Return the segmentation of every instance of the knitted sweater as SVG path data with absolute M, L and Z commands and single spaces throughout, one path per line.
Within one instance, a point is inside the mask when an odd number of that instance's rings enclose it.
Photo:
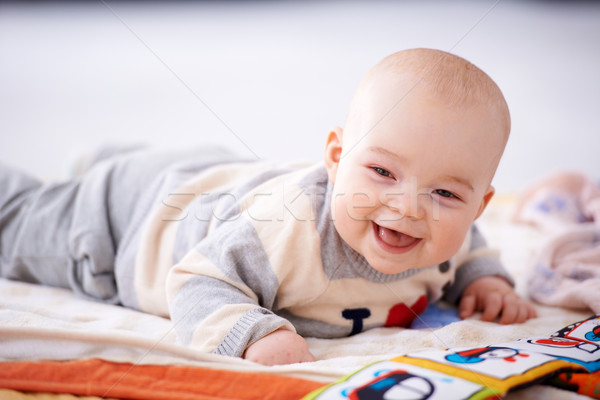
M 384 274 L 373 269 L 364 258 L 342 240 L 334 227 L 330 207 L 332 186 L 323 165 L 280 165 L 258 162 L 221 164 L 199 171 L 182 168 L 164 175 L 152 190 L 162 201 L 139 206 L 133 223 L 120 248 L 116 264 L 116 275 L 122 304 L 172 318 L 179 339 L 184 343 L 207 352 L 240 357 L 248 345 L 277 329 L 288 329 L 304 336 L 331 338 L 348 336 L 371 328 L 385 326 L 407 326 L 431 302 L 443 298 L 456 303 L 466 285 L 483 275 L 499 275 L 511 280 L 474 226 L 459 252 L 448 262 L 394 274 Z

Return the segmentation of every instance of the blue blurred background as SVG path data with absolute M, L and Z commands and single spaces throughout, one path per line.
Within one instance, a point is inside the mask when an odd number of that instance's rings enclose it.
M 431 47 L 451 51 L 475 63 L 493 77 L 504 92 L 512 112 L 513 132 L 495 181 L 498 192 L 514 192 L 555 170 L 581 170 L 595 179 L 600 179 L 600 76 L 600 2 L 517 1 L 280 1 L 140 2 L 94 1 L 80 2 L 0 2 L 0 159 L 48 179 L 65 177 L 80 153 L 108 143 L 147 143 L 159 146 L 177 147 L 205 143 L 220 143 L 250 157 L 285 160 L 294 159 L 320 160 L 329 127 L 342 124 L 353 93 L 362 75 L 383 56 L 408 47 Z

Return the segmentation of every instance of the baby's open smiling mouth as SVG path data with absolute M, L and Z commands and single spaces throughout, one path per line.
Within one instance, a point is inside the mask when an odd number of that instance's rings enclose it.
M 381 226 L 374 222 L 372 222 L 374 235 L 377 242 L 385 251 L 397 254 L 407 252 L 416 246 L 423 239 L 418 238 Z

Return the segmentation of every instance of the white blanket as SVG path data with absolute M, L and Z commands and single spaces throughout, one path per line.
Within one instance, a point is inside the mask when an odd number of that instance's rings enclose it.
M 573 322 L 587 318 L 592 312 L 577 312 L 565 309 L 537 306 L 539 317 L 524 324 L 504 326 L 472 319 L 453 323 L 442 328 L 413 330 L 396 328 L 375 329 L 348 338 L 331 340 L 309 338 L 308 343 L 318 362 L 272 367 L 259 366 L 243 360 L 203 354 L 178 345 L 169 320 L 120 307 L 82 300 L 66 290 L 4 280 L 0 280 L 0 359 L 5 361 L 18 360 L 61 360 L 94 358 L 138 364 L 169 364 L 192 365 L 231 370 L 264 371 L 326 382 L 331 382 L 372 362 L 419 350 L 466 346 L 482 346 L 527 337 L 548 335 Z M 547 239 L 532 227 L 511 224 L 509 216 L 513 202 L 512 197 L 499 197 L 494 200 L 478 224 L 492 246 L 500 249 L 504 263 L 517 280 L 517 291 L 523 294 L 535 255 Z M 564 391 L 539 385 L 535 387 L 510 393 L 508 399 L 588 398 Z

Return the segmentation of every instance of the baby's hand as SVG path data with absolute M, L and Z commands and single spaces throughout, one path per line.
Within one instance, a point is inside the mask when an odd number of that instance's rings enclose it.
M 251 361 L 266 365 L 277 365 L 316 361 L 315 357 L 309 351 L 308 346 L 304 338 L 297 334 L 289 330 L 279 329 L 251 344 L 246 350 L 243 357 Z
M 482 311 L 481 321 L 493 321 L 499 318 L 498 322 L 502 324 L 521 323 L 531 318 L 536 318 L 536 312 L 532 304 L 518 296 L 508 282 L 502 278 L 494 276 L 487 276 L 475 280 L 468 285 L 465 289 L 459 304 L 459 316 L 464 319 L 469 317 L 476 311 Z

